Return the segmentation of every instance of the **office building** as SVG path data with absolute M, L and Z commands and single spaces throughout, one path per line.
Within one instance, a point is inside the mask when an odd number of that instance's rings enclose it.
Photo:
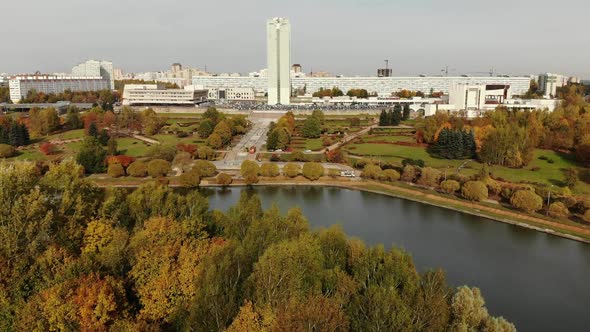
M 284 105 L 290 105 L 291 84 L 290 80 L 291 56 L 290 54 L 291 50 L 291 27 L 288 19 L 282 18 L 274 18 L 267 21 L 267 57 L 268 79 L 268 105 L 275 105 L 279 104 Z
M 10 97 L 13 103 L 19 102 L 22 98 L 26 96 L 29 91 L 33 90 L 47 94 L 58 94 L 68 90 L 73 92 L 84 91 L 96 91 L 110 89 L 110 81 L 101 77 L 69 77 L 50 75 L 20 75 L 9 78 Z
M 207 100 L 207 90 L 197 89 L 193 86 L 186 86 L 182 89 L 165 89 L 164 85 L 152 84 L 127 84 L 124 88 L 122 104 L 127 106 L 142 105 L 182 105 L 189 106 L 204 102 Z
M 113 66 L 112 62 L 108 61 L 88 60 L 73 67 L 72 72 L 72 76 L 77 77 L 101 77 L 109 82 L 109 87 L 112 91 L 115 89 L 114 82 L 114 73 Z

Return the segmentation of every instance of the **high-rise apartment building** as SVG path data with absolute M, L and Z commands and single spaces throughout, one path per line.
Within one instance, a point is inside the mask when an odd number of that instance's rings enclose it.
M 268 105 L 275 105 L 279 104 L 284 105 L 290 105 L 291 84 L 290 82 L 291 56 L 291 27 L 288 19 L 284 18 L 274 18 L 267 21 L 267 51 L 268 85 Z
M 114 81 L 114 77 L 113 66 L 112 62 L 108 61 L 90 60 L 79 64 L 72 69 L 72 76 L 79 77 L 101 77 L 109 82 L 111 91 L 115 89 Z

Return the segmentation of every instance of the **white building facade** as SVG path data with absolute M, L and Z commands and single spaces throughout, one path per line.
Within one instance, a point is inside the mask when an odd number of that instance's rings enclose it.
M 184 89 L 166 89 L 162 86 L 158 86 L 157 84 L 127 84 L 124 88 L 122 104 L 127 106 L 140 105 L 184 105 L 188 106 L 203 102 L 207 100 L 207 90 L 196 89 L 192 86 L 185 86 Z
M 289 20 L 284 18 L 274 18 L 267 21 L 267 50 L 268 86 L 267 90 L 268 94 L 268 105 L 275 105 L 279 104 L 283 105 L 290 105 L 291 85 L 290 78 L 291 64 L 291 26 Z
M 530 77 L 311 77 L 291 77 L 291 84 L 294 90 L 306 88 L 307 93 L 312 93 L 322 88 L 338 87 L 345 93 L 351 89 L 365 89 L 371 93 L 375 92 L 382 96 L 391 96 L 391 94 L 402 90 L 421 91 L 427 94 L 431 91 L 448 94 L 453 84 L 478 85 L 509 85 L 513 95 L 524 95 L 530 88 Z M 268 79 L 264 77 L 251 77 L 241 76 L 237 77 L 223 76 L 193 76 L 192 84 L 214 89 L 227 88 L 252 88 L 257 92 L 268 92 Z
M 108 61 L 96 60 L 89 60 L 79 64 L 72 68 L 72 76 L 79 77 L 101 77 L 109 82 L 109 87 L 112 91 L 115 89 L 114 80 L 115 80 L 113 66 L 112 62 Z
M 86 91 L 98 91 L 110 88 L 110 82 L 102 77 L 70 77 L 46 75 L 28 75 L 11 77 L 9 81 L 10 96 L 13 103 L 17 103 L 30 92 L 29 91 L 33 90 L 47 94 L 58 94 L 68 90 L 73 92 Z

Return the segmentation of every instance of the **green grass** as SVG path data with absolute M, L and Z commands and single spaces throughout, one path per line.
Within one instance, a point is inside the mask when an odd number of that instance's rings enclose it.
M 37 161 L 46 159 L 46 156 L 42 153 L 37 150 L 39 149 L 30 148 L 20 150 L 18 155 L 14 157 L 7 159 L 8 160 L 13 160 L 32 161 Z
M 197 119 L 202 118 L 202 114 L 198 113 L 159 113 L 158 115 L 165 118 L 188 118 Z
M 85 136 L 84 131 L 84 129 L 78 129 L 76 130 L 71 130 L 64 132 L 48 136 L 42 139 L 42 141 L 61 140 L 65 140 L 78 139 L 82 138 Z
M 415 142 L 415 140 L 412 136 L 386 135 L 363 135 L 361 138 L 366 142 Z
M 426 166 L 443 169 L 449 166 L 453 168 L 456 168 L 465 162 L 464 160 L 455 160 L 439 159 L 431 157 L 427 152 L 425 148 L 421 147 L 404 146 L 384 144 L 375 144 L 366 143 L 362 144 L 355 144 L 349 145 L 345 148 L 353 154 L 395 163 L 401 165 L 402 159 L 419 159 L 424 160 Z M 357 149 L 350 150 L 350 147 L 354 147 Z
M 152 138 L 157 140 L 161 142 L 162 144 L 177 145 L 178 143 L 187 144 L 204 144 L 205 142 L 206 141 L 197 136 L 190 136 L 182 138 L 177 137 L 176 135 L 166 134 L 159 134 L 157 135 L 152 136 Z
M 311 151 L 321 150 L 323 146 L 323 139 L 321 138 L 318 138 L 314 139 L 306 139 L 305 144 L 305 150 L 313 150 Z
M 146 143 L 133 138 L 118 138 L 117 140 L 118 150 L 122 153 L 129 156 L 136 157 L 141 157 L 145 155 L 150 147 Z
M 537 149 L 533 161 L 524 168 L 519 169 L 515 169 L 499 166 L 494 166 L 491 168 L 493 175 L 511 182 L 531 182 L 549 185 L 564 186 L 563 181 L 565 178 L 565 171 L 569 168 L 578 168 L 579 171 L 584 171 L 573 161 L 573 156 L 549 150 L 543 150 Z M 590 185 L 580 180 L 574 189 L 574 192 L 590 194 Z M 554 161 L 550 163 L 546 160 L 539 159 L 542 155 Z M 540 169 L 536 171 L 530 170 L 536 167 Z

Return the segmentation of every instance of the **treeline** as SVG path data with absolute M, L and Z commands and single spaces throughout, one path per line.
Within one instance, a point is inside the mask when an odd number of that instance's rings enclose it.
M 383 246 L 367 247 L 361 241 L 347 238 L 338 226 L 313 232 L 299 209 L 291 209 L 285 216 L 275 207 L 265 211 L 256 195 L 244 193 L 237 204 L 226 213 L 209 210 L 208 200 L 195 191 L 179 193 L 155 182 L 146 184 L 131 192 L 121 188 L 100 189 L 82 177 L 80 167 L 70 160 L 45 169 L 29 163 L 0 164 L 0 301 L 0 331 L 103 330 L 128 331 L 166 330 L 223 331 L 301 331 L 313 326 L 316 331 L 447 331 L 515 331 L 514 326 L 503 319 L 489 316 L 479 289 L 464 287 L 451 290 L 442 271 L 417 272 L 409 254 L 399 249 L 385 250 Z
M 0 103 L 11 103 L 10 92 L 10 90 L 8 86 L 0 86 Z
M 27 95 L 21 99 L 21 103 L 55 103 L 59 101 L 69 101 L 73 103 L 88 103 L 97 105 L 106 110 L 113 110 L 113 105 L 120 100 L 120 94 L 107 89 L 108 90 L 92 91 L 75 91 L 67 90 L 61 93 L 55 94 L 53 93 L 47 94 L 33 89 L 28 91 Z
M 411 111 L 409 104 L 404 105 L 403 110 L 401 105 L 397 104 L 392 109 L 386 110 L 382 110 L 379 117 L 379 126 L 398 126 L 402 120 L 409 120 Z
M 26 126 L 20 119 L 16 119 L 10 116 L 0 116 L 0 144 L 11 145 L 9 146 L 17 147 L 27 145 L 30 143 L 29 132 Z
M 344 94 L 342 90 L 337 87 L 333 87 L 332 89 L 327 89 L 321 88 L 317 91 L 312 94 L 313 97 L 321 97 L 319 98 L 326 97 L 337 97 L 344 96 Z
M 560 89 L 560 95 L 563 99 L 562 105 L 552 112 L 538 110 L 532 111 L 508 110 L 500 107 L 494 111 L 488 112 L 481 118 L 469 120 L 440 113 L 425 119 L 417 135 L 418 142 L 423 142 L 435 145 L 443 128 L 472 131 L 475 138 L 477 155 L 482 162 L 486 163 L 511 167 L 522 167 L 526 165 L 532 160 L 534 149 L 538 148 L 569 152 L 575 154 L 579 162 L 590 166 L 590 119 L 590 106 L 580 93 L 580 88 L 576 86 L 570 86 Z

